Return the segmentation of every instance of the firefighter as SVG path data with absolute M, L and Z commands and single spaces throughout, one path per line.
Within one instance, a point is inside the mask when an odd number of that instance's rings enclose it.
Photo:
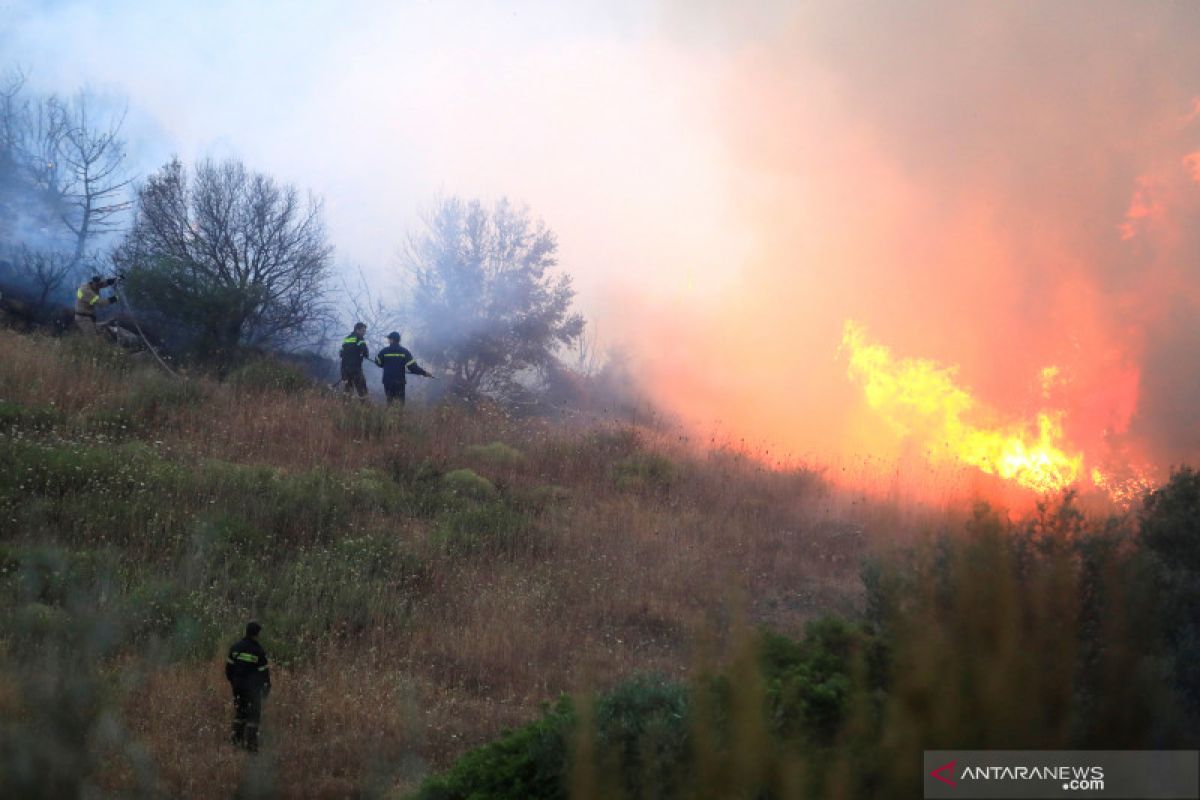
M 364 338 L 368 326 L 360 322 L 355 325 L 351 334 L 344 339 L 340 352 L 341 366 L 341 379 L 344 391 L 349 394 L 353 388 L 361 399 L 367 399 L 367 388 L 362 363 L 369 358 L 368 347 Z
M 258 751 L 258 736 L 261 717 L 262 701 L 270 694 L 271 684 L 266 652 L 257 639 L 261 629 L 260 623 L 252 621 L 246 625 L 245 637 L 230 648 L 225 668 L 225 674 L 232 687 L 235 714 L 232 729 L 232 743 L 253 753 Z
M 100 333 L 95 321 L 97 307 L 104 305 L 112 305 L 117 303 L 119 299 L 115 293 L 107 298 L 102 298 L 100 293 L 103 288 L 111 287 L 117 282 L 117 278 L 102 279 L 100 275 L 95 275 L 77 289 L 74 316 L 75 326 L 82 332 L 94 335 Z
M 388 404 L 398 400 L 402 406 L 405 402 L 406 373 L 429 377 L 433 376 L 415 362 L 413 354 L 407 349 L 400 345 L 401 334 L 394 331 L 388 334 L 389 346 L 379 351 L 375 358 L 375 363 L 383 369 L 382 380 Z

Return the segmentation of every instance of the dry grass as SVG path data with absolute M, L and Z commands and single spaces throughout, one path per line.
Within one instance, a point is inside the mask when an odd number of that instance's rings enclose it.
M 637 672 L 685 673 L 696 663 L 700 638 L 728 643 L 739 596 L 751 620 L 794 634 L 816 613 L 849 611 L 858 601 L 857 567 L 873 536 L 897 534 L 898 521 L 868 502 L 849 503 L 811 471 L 772 471 L 745 454 L 694 451 L 673 437 L 604 422 L 587 427 L 510 417 L 496 408 L 364 408 L 322 390 L 297 394 L 237 389 L 195 377 L 184 389 L 171 379 L 79 341 L 33 338 L 0 331 L 0 399 L 27 408 L 52 407 L 62 414 L 52 430 L 8 434 L 91 443 L 133 438 L 150 443 L 163 456 L 189 465 L 204 459 L 274 467 L 288 474 L 321 467 L 353 477 L 364 468 L 405 481 L 424 462 L 442 470 L 469 467 L 492 481 L 522 512 L 536 534 L 527 545 L 465 554 L 445 550 L 436 536 L 440 518 L 408 509 L 357 512 L 333 538 L 385 532 L 409 545 L 423 566 L 418 596 L 377 600 L 408 605 L 402 622 L 373 622 L 365 629 L 328 631 L 307 641 L 289 668 L 278 668 L 265 722 L 266 748 L 255 769 L 272 772 L 286 796 L 343 797 L 358 788 L 409 789 L 426 769 L 442 767 L 467 748 L 536 715 L 541 703 L 561 693 L 610 684 Z M 245 759 L 226 744 L 229 703 L 218 653 L 211 660 L 147 666 L 143 683 L 125 702 L 126 722 L 153 757 L 161 787 L 172 797 L 230 796 L 244 779 Z M 220 622 L 231 640 L 252 608 L 229 608 Z M 286 531 L 265 531 L 275 552 L 288 553 L 299 546 Z M 523 455 L 507 461 L 478 448 L 498 440 Z M 114 766 L 107 778 L 114 789 L 130 783 L 129 771 Z M 20 540 L 23 532 L 10 530 L 3 539 Z

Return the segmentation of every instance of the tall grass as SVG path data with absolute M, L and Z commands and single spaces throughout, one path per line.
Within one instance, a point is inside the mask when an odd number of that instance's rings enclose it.
M 139 759 L 77 759 L 74 775 L 109 792 L 151 786 L 171 796 L 231 795 L 243 780 L 240 756 L 224 747 L 229 703 L 221 672 L 223 652 L 250 616 L 263 621 L 265 645 L 281 671 L 267 711 L 263 760 L 283 794 L 344 794 L 361 785 L 399 792 L 501 730 L 536 717 L 542 700 L 589 685 L 609 686 L 645 670 L 678 677 L 690 669 L 698 630 L 732 631 L 731 588 L 753 598 L 750 615 L 794 632 L 818 609 L 852 609 L 860 595 L 854 571 L 866 544 L 857 525 L 813 510 L 824 484 L 808 472 L 774 473 L 743 457 L 693 452 L 656 434 L 601 421 L 587 427 L 509 416 L 501 409 L 365 407 L 260 364 L 219 383 L 195 375 L 180 381 L 86 340 L 0 335 L 0 604 L 0 685 L 20 686 L 25 651 L 49 652 L 64 626 L 82 624 L 78 608 L 102 610 L 109 643 L 94 661 L 100 709 L 123 723 L 118 739 L 137 750 Z M 35 706 L 10 717 L 12 738 L 53 717 Z
M 1153 746 L 1181 741 L 1175 686 L 1187 687 L 1196 603 L 1190 588 L 1188 477 L 1153 518 L 1167 520 L 1147 545 L 1124 522 L 1108 529 L 1059 502 L 1017 525 L 991 512 L 928 514 L 842 492 L 808 469 L 770 469 L 738 450 L 699 451 L 665 434 L 598 420 L 586 426 L 511 417 L 498 408 L 363 406 L 260 363 L 222 384 L 196 375 L 179 381 L 91 342 L 0 333 L 0 781 L 0 794 L 38 795 L 29 777 L 54 766 L 62 782 L 43 786 L 48 795 L 95 793 L 200 797 L 276 792 L 285 796 L 401 796 L 418 789 L 448 797 L 487 770 L 517 768 L 538 786 L 581 796 L 893 796 L 911 794 L 915 750 L 938 743 Z M 222 653 L 249 617 L 260 619 L 277 678 L 265 715 L 264 753 L 253 763 L 225 744 L 230 706 Z M 542 703 L 562 695 L 576 697 L 542 716 Z M 882 541 L 907 546 L 867 561 Z

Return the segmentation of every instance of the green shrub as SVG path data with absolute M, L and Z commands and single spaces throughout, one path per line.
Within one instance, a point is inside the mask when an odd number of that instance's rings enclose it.
M 427 779 L 416 795 L 417 800 L 465 800 L 469 798 L 508 798 L 526 800 L 566 800 L 581 722 L 589 727 L 588 747 L 581 754 L 598 775 L 605 797 L 682 797 L 687 780 L 687 757 L 689 746 L 688 687 L 653 676 L 634 678 L 597 699 L 591 713 L 582 715 L 568 698 L 560 698 L 554 707 L 545 709 L 541 718 L 516 730 L 505 732 L 494 742 L 467 752 L 445 774 Z
M 436 525 L 432 534 L 432 541 L 451 554 L 462 555 L 484 552 L 512 555 L 534 552 L 544 545 L 542 534 L 524 514 L 506 503 L 495 501 L 485 504 L 462 508 L 447 509 L 438 515 Z
M 417 800 L 564 800 L 567 796 L 567 780 L 570 731 L 575 723 L 576 716 L 570 701 L 564 698 L 552 709 L 546 710 L 541 719 L 513 731 L 505 732 L 494 742 L 470 751 L 463 756 L 444 774 L 426 780 L 416 795 Z
M 523 466 L 527 461 L 525 455 L 518 450 L 500 441 L 495 441 L 485 445 L 474 445 L 466 448 L 465 454 L 469 458 L 481 463 L 498 468 L 515 468 Z
M 834 617 L 825 617 L 807 624 L 803 641 L 797 641 L 765 631 L 760 638 L 760 663 L 766 690 L 772 732 L 785 740 L 798 739 L 810 744 L 831 745 L 843 724 L 852 690 L 856 658 L 861 658 L 865 667 L 872 641 L 863 631 L 848 621 Z
M 514 501 L 521 506 L 535 512 L 542 512 L 550 508 L 566 504 L 573 497 L 570 488 L 549 484 L 541 485 L 526 490 L 515 492 Z
M 653 491 L 669 489 L 678 479 L 678 467 L 669 459 L 657 453 L 639 453 L 621 460 L 612 466 L 612 477 L 618 488 L 623 490 L 644 491 L 649 490 Z
M 493 498 L 498 494 L 495 486 L 487 479 L 479 475 L 470 469 L 465 468 L 453 470 L 442 476 L 442 482 L 450 493 L 456 497 L 483 502 Z
M 1149 555 L 1148 564 L 1160 609 L 1161 630 L 1169 646 L 1175 684 L 1193 721 L 1200 721 L 1200 584 L 1200 472 L 1185 467 L 1173 473 L 1168 483 L 1151 493 L 1145 500 L 1140 513 L 1140 540 Z
M 594 712 L 593 757 L 595 772 L 601 776 L 600 787 L 604 795 L 630 797 L 683 797 L 689 785 L 691 742 L 690 693 L 687 685 L 657 676 L 641 676 L 624 682 L 596 702 Z
M 218 645 L 222 631 L 220 605 L 220 598 L 207 588 L 189 590 L 172 577 L 164 577 L 152 573 L 144 575 L 123 598 L 124 610 L 122 620 L 133 642 L 144 648 L 152 646 L 160 649 L 160 657 L 169 660 L 208 658 Z

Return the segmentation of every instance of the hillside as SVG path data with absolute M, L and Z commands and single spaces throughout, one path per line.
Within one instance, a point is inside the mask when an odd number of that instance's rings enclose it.
M 171 796 L 229 796 L 243 778 L 244 756 L 227 745 L 229 697 L 222 673 L 224 652 L 249 617 L 261 620 L 277 686 L 266 708 L 263 763 L 284 795 L 343 796 L 359 786 L 401 791 L 503 729 L 535 719 L 543 701 L 649 672 L 682 677 L 696 664 L 701 640 L 721 650 L 740 617 L 792 634 L 818 612 L 851 612 L 859 602 L 858 569 L 865 544 L 861 519 L 840 519 L 842 504 L 815 473 L 770 471 L 731 451 L 693 451 L 684 442 L 603 418 L 573 423 L 510 418 L 498 409 L 365 407 L 310 386 L 296 373 L 265 361 L 238 370 L 223 384 L 199 376 L 178 380 L 98 343 L 0 332 L 0 538 L 6 781 L 53 773 L 65 792 L 76 781 L 108 791 L 153 789 Z

